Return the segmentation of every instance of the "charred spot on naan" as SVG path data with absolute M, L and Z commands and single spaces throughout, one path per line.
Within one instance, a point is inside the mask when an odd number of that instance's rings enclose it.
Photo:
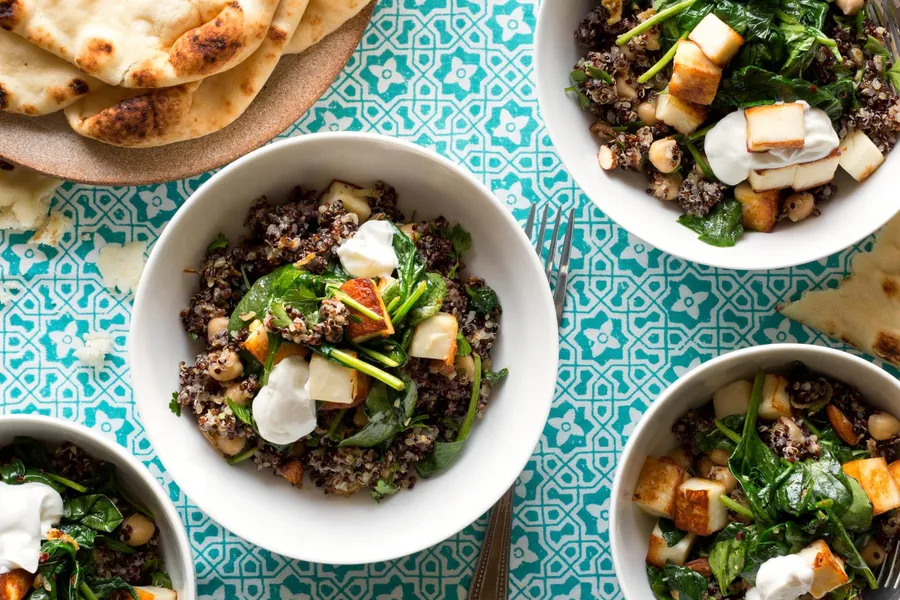
M 97 73 L 103 70 L 112 60 L 116 50 L 110 41 L 99 38 L 91 38 L 87 43 L 82 53 L 76 57 L 76 63 L 79 68 L 88 73 Z
M 885 294 L 889 299 L 893 299 L 897 298 L 900 293 L 900 287 L 897 282 L 893 279 L 889 277 L 885 277 L 882 282 L 882 289 Z
M 17 26 L 24 12 L 24 8 L 19 0 L 0 0 L 0 27 L 11 32 Z
M 876 356 L 895 364 L 900 364 L 900 337 L 891 333 L 883 332 L 879 332 L 876 336 L 873 346 L 873 350 Z
M 0 110 L 4 110 L 8 108 L 9 104 L 9 94 L 5 88 L 0 83 Z
M 282 45 L 286 42 L 288 38 L 288 34 L 280 28 L 274 25 L 269 28 L 268 37 L 272 42 L 278 45 Z
M 150 91 L 125 99 L 85 120 L 83 125 L 89 135 L 97 139 L 114 145 L 125 146 L 138 146 L 147 140 L 167 135 L 189 112 L 194 86 L 189 84 Z
M 9 171 L 11 171 L 15 169 L 14 165 L 8 162 L 1 160 L 0 161 L 0 170 Z
M 235 1 L 224 8 L 216 18 L 187 33 L 177 40 L 170 51 L 170 61 L 176 74 L 180 76 L 210 75 L 221 70 L 222 66 L 230 62 L 250 44 L 252 40 L 260 40 L 265 34 L 265 30 L 257 32 L 248 32 L 240 2 Z

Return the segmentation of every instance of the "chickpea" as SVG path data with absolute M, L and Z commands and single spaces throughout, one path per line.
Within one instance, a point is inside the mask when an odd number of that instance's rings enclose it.
M 242 386 L 242 382 L 238 382 L 230 385 L 226 388 L 225 393 L 226 398 L 230 399 L 236 405 L 243 407 L 247 406 L 250 395 Z
M 211 345 L 216 336 L 222 332 L 227 331 L 229 319 L 225 317 L 215 317 L 209 321 L 207 328 L 208 341 Z
M 648 192 L 659 200 L 668 201 L 672 201 L 678 198 L 683 179 L 679 173 L 671 173 L 666 175 L 662 175 L 648 183 Z
M 221 382 L 230 381 L 242 375 L 243 373 L 243 365 L 238 355 L 234 350 L 226 349 L 219 352 L 210 354 L 210 358 L 208 370 L 210 376 L 214 379 Z
M 690 469 L 692 461 L 691 457 L 688 454 L 683 448 L 678 448 L 670 452 L 668 456 L 673 459 L 676 464 L 686 471 Z
M 601 168 L 606 171 L 613 170 L 618 166 L 618 158 L 609 146 L 601 146 L 598 155 L 598 162 Z
M 615 83 L 616 91 L 619 97 L 626 100 L 634 100 L 638 98 L 638 93 L 634 86 L 624 77 L 616 77 Z
M 887 440 L 900 433 L 900 421 L 887 413 L 877 412 L 868 417 L 868 427 L 870 435 L 877 441 Z
M 727 467 L 719 466 L 714 466 L 707 475 L 708 477 L 721 483 L 725 486 L 726 493 L 729 494 L 737 488 L 738 483 L 736 479 Z
M 216 446 L 221 452 L 227 456 L 233 456 L 239 453 L 243 450 L 246 441 L 245 438 L 236 436 L 235 437 L 219 436 L 216 439 Z
M 655 98 L 653 100 L 640 103 L 637 108 L 638 118 L 646 125 L 651 126 L 657 124 L 658 120 L 656 116 L 656 101 Z
M 708 455 L 703 455 L 699 460 L 697 465 L 698 473 L 699 477 L 708 478 L 715 466 L 713 462 L 710 459 Z
M 470 356 L 457 356 L 455 360 L 455 366 L 457 374 L 461 377 L 464 377 L 466 381 L 474 381 L 475 373 L 475 368 L 474 359 Z
M 807 218 L 815 211 L 815 199 L 813 195 L 807 192 L 791 194 L 785 201 L 785 207 L 787 215 L 792 222 L 797 222 Z
M 721 449 L 714 449 L 708 453 L 710 459 L 714 465 L 723 466 L 727 466 L 730 458 L 731 453 L 725 450 Z
M 141 546 L 149 542 L 153 536 L 156 528 L 154 522 L 139 513 L 135 513 L 124 520 L 121 528 L 124 542 L 129 546 L 134 547 Z
M 669 138 L 654 141 L 650 147 L 649 152 L 649 158 L 651 163 L 662 173 L 668 174 L 676 170 L 679 166 L 681 162 L 681 152 L 677 142 Z
M 874 539 L 872 539 L 860 550 L 860 554 L 866 563 L 871 568 L 875 568 L 880 566 L 884 562 L 886 554 L 885 548 L 878 542 Z

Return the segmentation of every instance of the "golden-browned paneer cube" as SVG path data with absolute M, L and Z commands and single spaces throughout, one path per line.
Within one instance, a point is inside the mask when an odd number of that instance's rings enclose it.
M 688 40 L 679 40 L 674 60 L 673 74 L 669 84 L 669 93 L 685 101 L 707 106 L 711 104 L 717 94 L 722 75 L 722 68 L 714 63 L 707 57 L 696 43 Z
M 677 489 L 686 478 L 686 471 L 667 458 L 648 457 L 644 462 L 631 500 L 647 513 L 659 518 L 673 519 L 675 510 L 675 497 Z
M 7 573 L 0 575 L 0 600 L 22 600 L 30 590 L 35 576 L 23 569 L 15 569 Z
M 449 364 L 453 364 L 457 350 L 457 343 L 458 323 L 456 317 L 448 313 L 437 313 L 416 326 L 408 350 L 409 356 L 442 361 Z
M 900 459 L 889 464 L 888 467 L 889 470 L 896 483 L 900 486 Z
M 896 508 L 900 507 L 900 488 L 892 475 L 884 458 L 880 457 L 852 461 L 844 464 L 842 468 L 846 475 L 855 479 L 865 492 L 873 506 L 873 512 L 875 516 Z
M 177 593 L 170 589 L 154 586 L 135 586 L 134 588 L 139 600 L 177 600 Z
M 357 186 L 344 182 L 335 179 L 326 190 L 319 196 L 319 206 L 331 204 L 338 201 L 342 202 L 344 207 L 348 212 L 356 214 L 360 223 L 365 222 L 371 215 L 372 210 L 366 197 L 361 193 L 363 190 Z
M 771 150 L 804 148 L 806 133 L 804 105 L 796 102 L 792 103 L 776 104 L 753 107 L 745 110 L 745 115 L 747 126 L 747 151 L 752 152 L 762 152 Z
M 792 417 L 792 408 L 790 403 L 790 399 L 787 389 L 788 382 L 784 377 L 774 374 L 767 374 L 765 378 L 765 384 L 763 390 L 762 400 L 758 412 L 759 416 L 765 419 L 776 420 L 783 416 L 788 417 Z
M 256 358 L 260 363 L 265 363 L 268 351 L 268 337 L 267 332 L 261 321 L 257 319 L 250 323 L 248 327 L 250 332 L 247 338 L 243 344 L 243 348 Z M 309 354 L 309 350 L 301 345 L 286 341 L 282 342 L 275 354 L 274 364 L 277 364 L 289 356 L 299 355 L 305 357 Z
M 682 134 L 688 134 L 696 130 L 707 117 L 707 108 L 680 99 L 670 94 L 660 94 L 657 101 L 656 118 L 664 123 L 673 127 Z
M 795 191 L 803 191 L 823 185 L 833 180 L 840 160 L 840 155 L 837 149 L 831 155 L 819 160 L 797 165 L 794 180 L 792 186 Z
M 813 581 L 809 592 L 814 598 L 818 599 L 823 597 L 830 592 L 848 583 L 849 578 L 845 570 L 843 560 L 833 553 L 825 541 L 820 539 L 798 552 L 798 556 L 804 560 L 813 570 Z
M 865 180 L 883 164 L 885 157 L 874 143 L 863 131 L 857 130 L 847 135 L 841 143 L 839 148 L 841 153 L 839 163 L 842 168 L 855 179 L 860 182 Z
M 729 494 L 735 490 L 738 484 L 736 479 L 727 466 L 718 466 L 718 465 L 710 468 L 709 472 L 703 475 L 708 478 L 722 483 L 725 487 L 726 494 Z
M 720 500 L 727 492 L 724 484 L 718 481 L 696 477 L 687 480 L 676 490 L 675 513 L 674 521 L 677 528 L 701 536 L 707 536 L 725 527 L 728 522 L 728 510 Z
M 745 228 L 754 231 L 769 233 L 774 229 L 780 209 L 780 192 L 775 190 L 756 192 L 748 183 L 744 182 L 735 187 L 734 192 L 735 198 L 742 206 L 742 223 Z
M 314 354 L 311 359 L 309 367 L 309 377 L 306 387 L 310 398 L 314 400 L 338 404 L 346 408 L 367 394 L 369 386 L 363 381 L 367 376 L 354 369 L 332 362 L 320 354 Z M 351 351 L 345 351 L 346 353 L 356 357 L 356 353 Z
M 784 189 L 793 187 L 797 166 L 791 165 L 789 166 L 771 169 L 756 169 L 752 170 L 747 180 L 753 190 L 759 192 Z
M 744 41 L 743 37 L 735 31 L 713 13 L 710 13 L 692 30 L 688 38 L 700 47 L 704 54 L 713 62 L 721 67 L 726 66 L 739 50 Z
M 723 419 L 731 415 L 738 414 L 746 414 L 749 408 L 753 385 L 749 381 L 743 380 L 739 380 L 725 386 L 716 391 L 713 396 L 713 400 L 714 412 L 716 419 Z
M 649 564 L 663 569 L 668 561 L 680 566 L 686 562 L 696 540 L 696 536 L 691 533 L 686 533 L 679 542 L 670 547 L 663 537 L 662 530 L 657 522 L 651 535 L 646 561 Z
M 382 298 L 381 292 L 373 280 L 368 278 L 359 278 L 350 280 L 341 285 L 340 289 L 354 300 L 361 304 L 375 313 L 382 316 L 382 320 L 376 320 L 361 314 L 353 308 L 349 308 L 350 314 L 354 316 L 347 327 L 347 335 L 354 343 L 361 343 L 377 337 L 388 337 L 395 332 L 389 315 Z

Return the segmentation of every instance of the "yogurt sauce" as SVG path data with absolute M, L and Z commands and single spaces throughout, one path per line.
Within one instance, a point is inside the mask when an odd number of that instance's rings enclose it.
M 268 381 L 259 392 L 253 402 L 253 413 L 261 437 L 269 442 L 280 445 L 292 443 L 313 432 L 316 427 L 316 402 L 310 399 L 306 385 L 309 378 L 309 365 L 302 356 L 291 356 L 278 363 L 270 373 Z
M 30 482 L 19 485 L 11 485 L 0 482 L 0 575 L 4 574 L 16 569 L 22 569 L 35 574 L 39 565 L 41 541 L 53 526 L 59 523 L 64 510 L 62 496 L 52 488 L 42 483 Z
M 826 157 L 839 145 L 840 141 L 827 114 L 822 110 L 810 107 L 806 102 L 800 101 L 804 108 L 806 134 L 804 147 L 799 149 L 787 149 L 752 153 L 747 150 L 746 118 L 742 109 L 729 114 L 716 124 L 705 136 L 705 150 L 710 167 L 721 182 L 732 186 L 740 183 L 748 178 L 752 170 L 778 168 L 818 160 Z
M 802 558 L 797 553 L 771 558 L 761 565 L 756 578 L 756 587 L 749 589 L 746 595 L 746 600 L 796 600 L 801 596 L 809 592 L 813 583 L 814 573 L 812 567 Z
M 398 259 L 392 245 L 394 230 L 393 226 L 386 221 L 376 220 L 364 223 L 353 237 L 342 244 L 336 251 L 345 270 L 354 277 L 389 277 L 398 266 Z

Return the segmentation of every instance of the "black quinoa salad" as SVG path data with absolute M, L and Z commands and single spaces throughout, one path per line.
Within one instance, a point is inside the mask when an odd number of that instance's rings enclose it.
M 381 181 L 368 189 L 337 180 L 322 192 L 296 187 L 284 204 L 272 204 L 264 197 L 255 201 L 246 218 L 246 236 L 232 242 L 222 235 L 212 242 L 198 270 L 198 291 L 181 315 L 186 332 L 206 345 L 193 364 L 181 363 L 181 390 L 173 395 L 171 407 L 176 414 L 189 413 L 206 439 L 234 465 L 249 460 L 300 487 L 306 477 L 327 494 L 352 495 L 365 489 L 378 501 L 447 467 L 461 451 L 476 418 L 484 415 L 492 389 L 508 372 L 491 366 L 491 350 L 499 332 L 501 309 L 497 295 L 484 281 L 467 273 L 464 259 L 473 242 L 464 227 L 444 220 L 410 221 L 398 210 L 396 190 Z
M 14 563 L 12 571 L 4 572 L 12 565 L 0 559 L 2 597 L 32 600 L 53 600 L 65 598 L 89 600 L 106 599 L 117 600 L 153 598 L 174 600 L 177 596 L 160 552 L 160 531 L 151 512 L 121 486 L 114 465 L 93 457 L 71 442 L 52 447 L 31 438 L 18 437 L 0 450 L 0 473 L 4 511 L 20 525 L 16 535 L 26 534 L 34 512 L 40 510 L 41 538 L 39 551 L 35 540 L 34 570 Z M 20 538 L 3 545 L 5 560 L 12 556 L 29 561 L 30 553 L 15 553 Z M 7 518 L 0 536 L 10 534 L 11 524 Z
M 571 73 L 572 86 L 566 90 L 596 119 L 590 127 L 600 143 L 598 158 L 601 169 L 639 171 L 647 177 L 647 194 L 681 208 L 680 223 L 700 234 L 701 241 L 718 246 L 732 246 L 746 230 L 771 233 L 780 221 L 798 222 L 817 215 L 837 189 L 833 181 L 838 165 L 857 181 L 865 181 L 882 163 L 900 135 L 900 65 L 895 59 L 900 36 L 892 36 L 878 0 L 637 0 L 603 0 L 585 17 L 575 32 L 575 41 L 585 54 Z
M 657 599 L 706 600 L 729 598 L 756 600 L 768 598 L 827 598 L 835 600 L 861 600 L 877 587 L 878 572 L 900 540 L 900 419 L 872 407 L 857 388 L 795 362 L 783 369 L 758 374 L 755 381 L 738 380 L 716 391 L 711 401 L 684 414 L 672 427 L 679 446 L 666 456 L 647 458 L 634 491 L 633 502 L 658 520 L 648 543 L 647 566 L 651 589 Z

